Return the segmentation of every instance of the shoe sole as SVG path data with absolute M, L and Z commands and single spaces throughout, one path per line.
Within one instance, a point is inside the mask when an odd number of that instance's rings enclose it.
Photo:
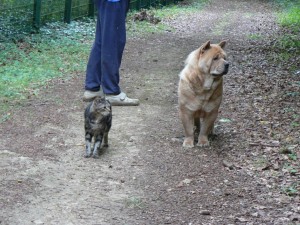
M 111 105 L 114 106 L 138 106 L 139 105 L 139 101 L 138 103 L 134 103 L 120 102 L 111 102 L 110 100 Z

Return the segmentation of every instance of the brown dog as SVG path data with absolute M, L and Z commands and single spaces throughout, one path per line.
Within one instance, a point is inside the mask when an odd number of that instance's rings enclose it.
M 211 44 L 209 40 L 199 48 L 189 54 L 188 58 L 186 60 L 184 69 L 181 71 L 178 90 L 179 104 L 179 113 L 184 127 L 185 135 L 183 146 L 189 148 L 194 147 L 194 125 L 196 125 L 196 129 L 199 131 L 198 146 L 209 146 L 208 136 L 213 132 L 214 123 L 217 117 L 222 98 L 223 88 L 223 75 L 227 74 L 229 66 L 229 64 L 226 60 L 226 54 L 223 49 L 226 43 L 224 40 L 218 44 Z

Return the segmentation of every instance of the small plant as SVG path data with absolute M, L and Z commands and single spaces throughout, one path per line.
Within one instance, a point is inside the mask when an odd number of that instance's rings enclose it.
M 300 124 L 299 123 L 294 121 L 294 122 L 291 123 L 291 126 L 295 128 L 300 126 Z
M 288 195 L 290 196 L 294 196 L 298 194 L 299 192 L 299 190 L 297 188 L 297 184 L 293 183 L 295 184 L 293 184 L 285 188 L 283 188 L 283 192 Z
M 292 127 L 295 128 L 300 126 L 299 119 L 299 115 L 297 114 L 293 114 L 292 117 L 294 120 L 291 124 Z
M 262 39 L 262 35 L 258 34 L 252 34 L 248 35 L 248 38 L 253 40 L 257 40 Z
M 137 197 L 131 197 L 125 200 L 125 205 L 130 208 L 140 208 L 140 209 L 144 207 L 144 203 L 142 202 L 141 198 Z
M 295 97 L 300 95 L 300 92 L 288 92 L 285 94 L 286 96 Z
M 288 154 L 289 159 L 295 161 L 297 160 L 297 154 L 293 152 L 293 153 Z
M 298 170 L 296 169 L 292 169 L 289 171 L 291 175 L 295 176 L 297 174 Z
M 9 119 L 11 115 L 12 114 L 8 113 L 6 114 L 2 116 L 1 115 L 0 122 L 1 123 L 2 123 Z

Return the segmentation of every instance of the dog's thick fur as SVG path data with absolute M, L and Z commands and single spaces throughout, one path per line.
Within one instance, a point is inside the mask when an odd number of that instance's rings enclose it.
M 213 132 L 214 123 L 217 117 L 219 108 L 222 100 L 223 88 L 223 75 L 227 74 L 229 66 L 229 64 L 226 59 L 226 54 L 223 49 L 226 43 L 224 40 L 218 44 L 211 44 L 209 40 L 201 46 L 201 47 L 190 53 L 186 60 L 184 69 L 181 71 L 178 90 L 179 114 L 183 124 L 185 136 L 183 147 L 188 147 L 186 148 L 194 147 L 194 124 L 199 132 L 199 134 L 197 146 L 209 146 L 208 136 Z

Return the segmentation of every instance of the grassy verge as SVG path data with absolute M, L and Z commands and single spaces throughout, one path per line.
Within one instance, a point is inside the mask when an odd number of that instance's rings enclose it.
M 300 35 L 299 37 L 300 29 L 300 0 L 291 0 L 281 1 L 277 0 L 276 2 L 280 7 L 280 11 L 277 15 L 277 20 L 283 31 L 281 35 L 277 39 L 276 46 L 279 56 L 278 54 L 280 60 L 285 61 L 293 59 L 299 57 L 300 51 Z M 290 68 L 293 70 L 299 70 L 299 68 Z
M 279 21 L 282 26 L 288 27 L 295 31 L 299 31 L 300 19 L 300 5 L 296 6 L 297 5 L 294 5 L 290 7 L 285 11 L 281 13 L 279 13 L 278 17 Z
M 69 78 L 75 74 L 80 74 L 84 73 L 88 56 L 94 36 L 95 26 L 95 21 L 86 19 L 81 21 L 75 21 L 68 25 L 63 23 L 52 23 L 45 26 L 41 29 L 39 33 L 31 34 L 22 34 L 17 36 L 12 40 L 0 40 L 0 123 L 8 119 L 11 106 L 23 101 L 29 97 L 37 95 L 40 88 L 48 81 L 56 77 Z M 184 5 L 173 5 L 157 9 L 150 9 L 146 11 L 158 18 L 161 22 L 154 24 L 148 21 L 134 21 L 134 15 L 139 12 L 135 11 L 129 12 L 127 21 L 128 35 L 130 37 L 142 35 L 155 32 L 162 32 L 172 29 L 163 23 L 164 19 L 169 19 L 182 14 L 192 13 L 199 9 L 207 0 L 187 0 Z
M 300 0 L 284 0 L 286 1 L 276 0 L 278 5 L 280 6 L 280 11 L 277 15 L 277 21 L 282 30 L 277 38 L 275 50 L 279 60 L 279 63 L 284 62 L 288 65 L 287 66 L 292 75 L 286 78 L 286 84 L 291 87 L 285 87 L 286 91 L 284 97 L 288 99 L 291 102 L 297 102 L 300 94 L 299 90 L 300 86 L 299 78 L 300 76 L 300 36 L 299 37 L 300 29 Z M 283 166 L 283 171 L 286 171 L 284 176 L 290 176 L 290 182 L 282 184 L 282 192 L 291 197 L 297 197 L 300 193 L 300 182 L 294 177 L 297 177 L 299 170 L 299 156 L 297 146 L 299 149 L 299 142 L 295 140 L 286 138 L 287 143 L 282 146 L 279 152 L 284 155 Z M 285 112 L 290 114 L 291 123 L 290 124 L 291 129 L 297 136 L 296 131 L 300 125 L 297 104 L 292 104 L 288 107 L 284 108 Z
M 282 41 L 284 47 L 288 48 L 291 47 L 299 48 L 300 46 L 300 39 L 299 35 L 300 29 L 300 0 L 296 1 L 290 1 L 290 4 L 286 5 L 282 12 L 278 13 L 278 21 L 280 25 L 284 28 L 289 31 L 284 37 Z
M 94 21 L 80 22 L 74 22 L 69 25 L 61 23 L 53 23 L 48 25 L 41 29 L 39 33 L 33 34 L 27 34 L 19 35 L 17 39 L 9 41 L 0 42 L 0 115 L 1 113 L 0 122 L 7 119 L 7 113 L 11 105 L 15 105 L 33 95 L 37 95 L 39 89 L 46 82 L 56 77 L 62 77 L 67 78 L 77 73 L 84 72 L 88 54 L 90 50 L 91 41 L 94 36 Z

